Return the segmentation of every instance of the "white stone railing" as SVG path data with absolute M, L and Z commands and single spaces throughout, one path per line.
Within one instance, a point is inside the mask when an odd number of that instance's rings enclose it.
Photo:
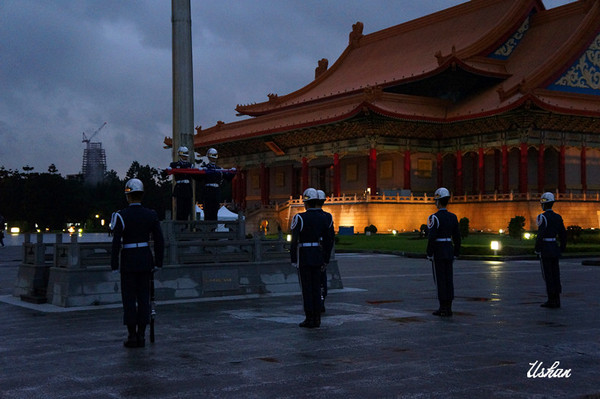
M 331 205 L 361 203 L 426 203 L 434 201 L 433 197 L 425 195 L 421 196 L 405 195 L 377 195 L 357 194 L 345 195 L 338 197 L 327 197 L 326 204 Z M 453 195 L 451 200 L 453 203 L 484 202 L 523 201 L 537 200 L 541 197 L 541 193 L 512 193 L 475 194 Z M 584 201 L 588 202 L 600 201 L 600 192 L 590 193 L 562 193 L 554 192 L 556 201 Z M 297 198 L 290 197 L 287 201 L 278 204 L 276 208 L 280 209 L 290 206 L 304 205 L 301 197 Z

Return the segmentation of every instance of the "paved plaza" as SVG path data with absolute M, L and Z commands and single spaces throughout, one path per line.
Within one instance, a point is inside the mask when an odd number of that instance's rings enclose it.
M 25 398 L 437 398 L 600 398 L 600 266 L 584 266 L 581 259 L 562 259 L 561 264 L 563 286 L 562 309 L 553 310 L 539 307 L 545 298 L 539 262 L 528 260 L 499 262 L 460 260 L 455 263 L 455 316 L 443 319 L 430 315 L 438 307 L 429 262 L 383 254 L 337 254 L 344 289 L 329 294 L 321 329 L 302 329 L 296 325 L 303 320 L 300 294 L 159 303 L 156 326 L 156 342 L 137 349 L 124 349 L 125 328 L 121 325 L 121 310 L 118 306 L 72 309 L 43 305 L 24 305 L 10 295 L 20 259 L 20 247 L 0 248 L 0 399 Z M 551 379 L 541 371 L 554 367 Z

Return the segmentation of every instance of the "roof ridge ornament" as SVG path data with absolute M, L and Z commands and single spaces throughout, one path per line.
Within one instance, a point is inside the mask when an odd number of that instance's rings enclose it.
M 322 58 L 322 59 L 318 61 L 318 65 L 316 69 L 315 70 L 315 80 L 320 76 L 327 71 L 328 65 L 328 59 L 324 58 Z
M 363 32 L 364 25 L 362 22 L 358 21 L 356 23 L 352 25 L 352 30 L 349 35 L 349 46 L 352 47 L 358 47 L 360 39 L 364 36 L 362 32 Z

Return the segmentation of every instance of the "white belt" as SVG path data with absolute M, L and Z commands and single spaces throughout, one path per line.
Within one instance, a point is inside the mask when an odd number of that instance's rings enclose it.
M 309 242 L 307 243 L 300 243 L 299 242 L 298 247 L 318 247 L 320 244 L 317 242 Z
M 219 187 L 219 184 L 215 183 L 208 183 L 206 184 L 205 185 L 205 186 L 212 187 Z
M 543 238 L 543 241 L 552 242 L 556 241 L 556 238 Z
M 438 238 L 434 241 L 441 242 L 450 242 L 453 240 L 450 238 Z
M 189 184 L 190 182 L 190 180 L 186 180 L 188 179 L 184 180 L 179 180 L 175 182 L 179 184 L 181 183 L 184 184 Z
M 136 248 L 143 247 L 148 247 L 148 242 L 142 242 L 140 243 L 131 243 L 123 244 L 123 248 L 126 249 Z

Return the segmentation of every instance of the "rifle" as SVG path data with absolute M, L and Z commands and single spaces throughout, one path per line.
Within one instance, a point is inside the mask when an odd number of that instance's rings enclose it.
M 150 342 L 153 343 L 155 342 L 155 319 L 156 313 L 155 294 L 154 271 L 151 272 L 150 289 L 150 303 L 151 307 L 150 324 Z

